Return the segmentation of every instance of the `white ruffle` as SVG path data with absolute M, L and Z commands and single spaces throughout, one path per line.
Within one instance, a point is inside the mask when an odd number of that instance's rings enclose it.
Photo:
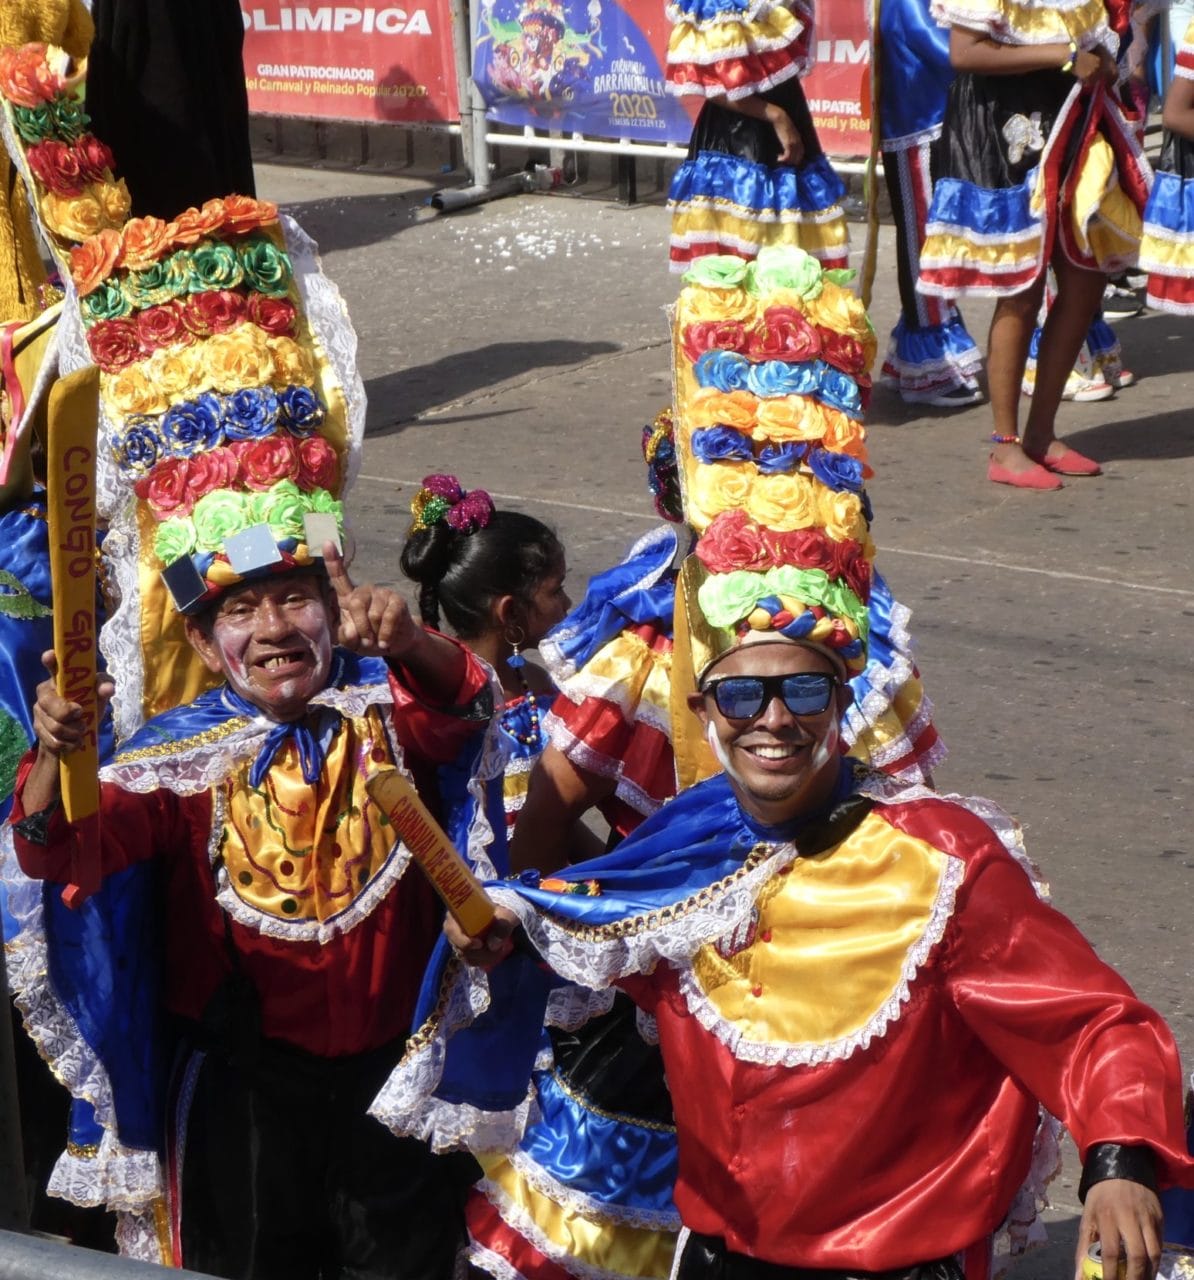
M 162 1241 L 158 1231 L 157 1218 L 153 1209 L 137 1212 L 120 1212 L 117 1217 L 117 1224 L 115 1236 L 119 1252 L 124 1257 L 168 1267 L 172 1265 L 172 1259 L 163 1255 Z
M 549 994 L 544 1021 L 546 1025 L 569 1031 L 575 1031 L 594 1018 L 608 1013 L 613 1008 L 616 992 L 611 988 L 599 991 L 573 985 L 556 988 Z
M 467 1260 L 473 1267 L 494 1277 L 494 1280 L 528 1280 L 509 1261 L 497 1253 L 479 1243 L 470 1236 L 466 1252 Z
M 1064 1130 L 1058 1120 L 1042 1109 L 1034 1139 L 1032 1158 L 1028 1175 L 1018 1192 L 1006 1219 L 994 1235 L 992 1243 L 992 1280 L 1000 1280 L 1018 1257 L 1049 1242 L 1041 1211 L 1049 1206 L 1048 1187 L 1060 1171 L 1062 1162 L 1060 1144 Z
M 46 1189 L 47 1193 L 82 1207 L 106 1207 L 111 1210 L 136 1213 L 163 1194 L 162 1170 L 156 1153 L 124 1147 L 117 1139 L 113 1130 L 109 1129 L 104 1132 L 97 1152 L 86 1155 L 73 1153 L 69 1148 L 60 1155 L 51 1173 Z
M 636 1008 L 636 1027 L 641 1039 L 647 1044 L 657 1046 L 659 1042 L 659 1032 L 656 1018 L 641 1008 Z
M 615 779 L 615 796 L 644 818 L 649 817 L 661 807 L 664 801 L 656 799 L 624 774 L 622 761 L 599 752 L 572 733 L 554 713 L 549 713 L 544 721 L 544 729 L 552 744 L 577 766 L 599 776 Z M 670 738 L 670 727 L 661 731 Z

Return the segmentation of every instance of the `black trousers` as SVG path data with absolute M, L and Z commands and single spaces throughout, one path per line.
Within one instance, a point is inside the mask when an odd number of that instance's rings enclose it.
M 365 1112 L 400 1054 L 400 1046 L 350 1059 L 325 1060 L 265 1041 L 251 1070 L 212 1053 L 204 1057 L 189 1106 L 181 1158 L 181 1231 L 183 1267 L 237 1280 L 449 1280 L 464 1237 L 464 1193 L 478 1171 L 471 1158 L 434 1156 L 421 1141 L 397 1138 Z
M 691 1233 L 687 1239 L 675 1280 L 964 1280 L 964 1274 L 958 1262 L 952 1257 L 897 1270 L 877 1272 L 826 1270 L 788 1266 L 769 1262 L 729 1251 L 722 1238 Z

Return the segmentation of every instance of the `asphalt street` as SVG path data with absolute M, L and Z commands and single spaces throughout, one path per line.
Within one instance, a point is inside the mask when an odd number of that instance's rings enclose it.
M 936 777 L 942 790 L 987 795 L 1016 815 L 1061 907 L 1173 1026 L 1188 1070 L 1194 1066 L 1194 827 L 1191 822 L 1194 601 L 1194 322 L 1146 314 L 1117 323 L 1126 360 L 1140 382 L 1104 404 L 1062 406 L 1058 433 L 1105 464 L 1106 474 L 1046 495 L 993 485 L 985 479 L 989 410 L 913 410 L 884 388 L 876 391 L 869 420 L 878 565 L 911 610 L 919 662 L 950 755 Z M 424 205 L 435 179 L 262 165 L 257 173 L 261 193 L 281 202 L 321 244 L 326 269 L 346 297 L 360 340 L 360 366 L 371 401 L 361 475 L 351 499 L 359 577 L 401 584 L 397 561 L 421 476 L 443 470 L 553 524 L 567 545 L 571 594 L 579 599 L 589 575 L 613 563 L 655 522 L 638 449 L 641 429 L 670 398 L 667 305 L 680 285 L 666 270 L 667 215 L 660 201 L 627 208 L 597 196 L 520 195 L 449 215 L 435 215 Z M 1017 1278 L 1065 1274 L 1077 1207 L 1073 1157 L 1053 1189 L 1054 1244 L 1018 1265 Z M 885 336 L 897 315 L 893 235 L 884 227 L 871 317 Z M 975 306 L 965 316 L 975 337 L 984 340 L 990 307 Z

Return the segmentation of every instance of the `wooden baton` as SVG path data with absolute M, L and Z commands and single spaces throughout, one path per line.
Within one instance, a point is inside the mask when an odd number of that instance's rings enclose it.
M 371 797 L 389 821 L 460 927 L 471 937 L 483 937 L 495 921 L 494 905 L 467 863 L 420 799 L 412 783 L 398 769 L 384 769 L 367 779 L 366 786 Z
M 101 878 L 98 758 L 99 706 L 96 691 L 97 664 L 96 591 L 96 455 L 99 370 L 91 365 L 55 382 L 49 394 L 47 453 L 47 500 L 54 644 L 58 667 L 57 692 L 82 708 L 86 726 L 84 744 L 60 760 L 60 781 L 63 809 L 72 833 L 71 881 L 63 891 L 63 900 L 74 909 L 99 888 Z

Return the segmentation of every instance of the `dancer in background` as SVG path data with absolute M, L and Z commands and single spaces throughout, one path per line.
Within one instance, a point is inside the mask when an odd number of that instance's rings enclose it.
M 840 201 L 845 189 L 821 149 L 799 79 L 811 66 L 813 0 L 794 0 L 790 5 L 772 0 L 679 0 L 667 10 L 673 22 L 667 57 L 667 82 L 672 92 L 704 99 L 685 160 L 674 176 L 669 193 L 671 224 L 670 253 L 672 269 L 681 272 L 692 259 L 710 253 L 752 258 L 767 244 L 800 246 L 829 268 L 846 266 L 848 234 Z

